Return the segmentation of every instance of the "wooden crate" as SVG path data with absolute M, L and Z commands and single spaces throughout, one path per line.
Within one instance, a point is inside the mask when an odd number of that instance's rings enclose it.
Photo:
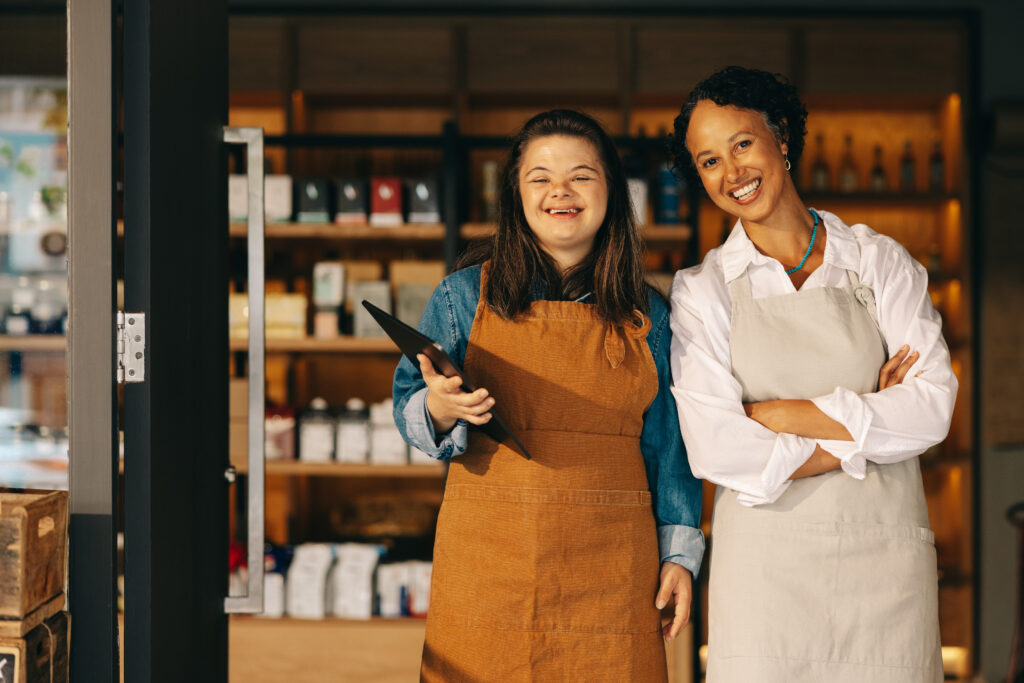
M 66 491 L 0 490 L 0 621 L 21 621 L 63 593 L 65 580 L 68 509 L 68 495 Z
M 7 683 L 67 683 L 69 675 L 68 645 L 70 625 L 70 615 L 66 612 L 58 612 L 21 638 L 0 638 L 0 681 Z

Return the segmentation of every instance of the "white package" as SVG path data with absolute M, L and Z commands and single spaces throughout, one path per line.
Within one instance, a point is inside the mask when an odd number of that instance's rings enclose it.
M 274 618 L 283 616 L 285 612 L 285 578 L 283 574 L 276 572 L 266 572 L 264 578 L 264 591 L 263 612 L 258 616 Z
M 411 561 L 407 563 L 409 567 L 408 600 L 408 608 L 410 616 L 422 617 L 426 616 L 429 606 L 430 590 L 432 570 L 432 563 L 428 561 Z
M 288 614 L 293 617 L 319 619 L 325 618 L 327 611 L 327 577 L 333 563 L 333 547 L 328 544 L 304 544 L 296 547 L 294 556 L 288 571 L 286 586 L 286 596 L 285 600 Z
M 265 175 L 264 186 L 265 219 L 269 222 L 281 222 L 291 220 L 293 208 L 292 203 L 292 179 L 290 175 L 278 174 Z
M 347 543 L 335 546 L 337 560 L 330 574 L 331 614 L 337 617 L 356 619 L 368 619 L 372 616 L 374 597 L 374 574 L 380 554 L 380 546 L 364 544 Z
M 377 572 L 377 594 L 379 602 L 379 613 L 381 617 L 398 617 L 403 616 L 403 609 L 406 599 L 410 577 L 410 567 L 407 563 L 379 565 Z

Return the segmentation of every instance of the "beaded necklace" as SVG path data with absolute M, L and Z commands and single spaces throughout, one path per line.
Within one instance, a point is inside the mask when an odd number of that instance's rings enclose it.
M 812 236 L 808 247 L 799 265 L 791 269 L 785 271 L 786 274 L 791 274 L 801 269 L 804 265 L 807 259 L 812 252 L 818 226 L 819 222 L 819 216 L 815 211 L 808 209 L 809 213 L 813 216 L 814 223 L 813 224 Z

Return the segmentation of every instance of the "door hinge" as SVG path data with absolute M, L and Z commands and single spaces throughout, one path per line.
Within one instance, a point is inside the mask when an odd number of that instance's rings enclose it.
M 118 384 L 143 382 L 145 378 L 145 343 L 146 339 L 145 322 L 145 314 L 139 313 L 125 313 L 118 310 L 117 315 L 117 380 Z

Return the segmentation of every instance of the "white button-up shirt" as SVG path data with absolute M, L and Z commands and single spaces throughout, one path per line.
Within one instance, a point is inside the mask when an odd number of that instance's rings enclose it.
M 800 289 L 848 286 L 848 269 L 874 291 L 880 328 L 891 353 L 905 344 L 921 355 L 901 385 L 861 396 L 840 386 L 830 394 L 811 399 L 822 412 L 846 427 L 854 441 L 817 440 L 788 433 L 776 433 L 747 417 L 742 406 L 742 387 L 732 373 L 730 349 L 731 301 L 727 284 L 748 270 L 753 298 L 777 296 L 796 291 L 782 264 L 756 250 L 739 221 L 724 244 L 708 253 L 702 264 L 676 273 L 671 290 L 671 366 L 679 419 L 692 471 L 697 476 L 740 492 L 739 501 L 749 506 L 776 501 L 789 486 L 789 477 L 813 452 L 817 444 L 840 460 L 843 471 L 852 477 L 864 478 L 868 461 L 884 465 L 911 458 L 943 440 L 948 431 L 958 384 L 951 367 L 949 351 L 943 338 L 941 320 L 929 297 L 926 271 L 899 243 L 862 225 L 846 226 L 836 215 L 818 210 L 827 238 L 823 264 L 812 273 Z

